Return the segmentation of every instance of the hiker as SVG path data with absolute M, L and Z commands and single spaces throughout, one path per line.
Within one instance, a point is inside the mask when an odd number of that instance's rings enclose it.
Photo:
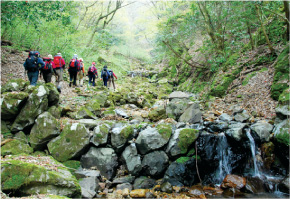
M 107 65 L 106 67 L 105 65 L 101 73 L 101 81 L 102 79 L 104 83 L 104 87 L 105 85 L 107 88 L 107 83 L 109 76 L 107 69 Z
M 114 77 L 115 77 L 117 81 L 117 77 L 114 72 L 110 69 L 109 71 L 108 69 L 109 74 L 108 81 L 108 88 L 112 87 L 111 86 L 111 82 L 113 85 L 115 91 Z
M 69 86 L 70 88 L 73 82 L 74 87 L 75 86 L 77 86 L 76 83 L 77 74 L 80 68 L 80 64 L 78 60 L 77 59 L 77 54 L 74 54 L 73 58 L 70 61 L 69 68 L 68 66 L 68 70 L 70 77 L 70 81 Z
M 51 82 L 51 78 L 53 73 L 53 69 L 55 68 L 55 64 L 54 64 L 52 55 L 48 55 L 48 57 L 44 57 L 43 60 L 45 62 L 45 66 L 40 70 L 41 72 L 40 77 L 42 73 L 42 75 L 45 82 L 45 83 L 49 83 Z
M 85 71 L 84 66 L 83 59 L 81 58 L 79 59 L 80 63 L 80 68 L 77 74 L 77 85 L 80 85 L 78 86 L 83 87 L 83 80 Z
M 39 69 L 41 69 L 46 65 L 40 57 L 40 53 L 37 51 L 30 51 L 28 57 L 24 63 L 23 65 L 25 69 L 27 72 L 28 78 L 30 82 L 30 85 L 36 86 L 39 74 Z
M 95 62 L 92 62 L 92 66 L 90 67 L 89 67 L 87 76 L 89 77 L 89 84 L 90 86 L 92 82 L 92 86 L 95 86 L 95 81 L 96 75 L 98 79 L 98 74 L 97 70 L 95 66 Z
M 63 71 L 65 68 L 65 62 L 63 58 L 62 57 L 61 53 L 57 53 L 57 54 L 54 58 L 53 62 L 54 62 L 53 70 L 56 77 L 56 85 L 57 89 L 61 94 L 61 87 L 63 79 Z

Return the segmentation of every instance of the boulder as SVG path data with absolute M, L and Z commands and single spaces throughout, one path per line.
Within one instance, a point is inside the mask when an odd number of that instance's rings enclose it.
M 72 159 L 81 155 L 85 151 L 89 144 L 90 137 L 90 133 L 89 132 L 85 127 L 85 126 L 79 123 L 73 123 L 72 125 L 70 124 L 65 125 L 61 134 L 57 137 L 49 142 L 47 146 L 49 151 L 54 158 L 59 161 L 62 162 Z
M 239 189 L 239 190 L 245 187 L 246 185 L 246 179 L 247 178 L 243 177 L 237 175 L 231 174 L 227 174 L 221 185 L 221 188 L 225 189 L 230 188 L 232 188 Z
M 136 175 L 138 175 L 142 168 L 141 159 L 141 158 L 137 151 L 136 145 L 133 143 L 126 147 L 122 154 L 122 158 L 124 161 L 126 165 L 127 171 L 128 169 L 129 174 Z
M 156 150 L 162 147 L 166 144 L 168 143 L 170 137 L 172 132 L 171 127 L 170 125 L 160 125 L 159 128 L 153 128 L 149 127 L 144 130 L 140 132 L 136 140 L 136 145 L 141 154 L 146 154 L 146 153 L 151 151 Z
M 131 183 L 133 183 L 135 179 L 135 176 L 127 175 L 129 176 L 118 177 L 120 178 L 115 178 L 112 183 L 115 184 Z
M 200 122 L 202 115 L 202 113 L 199 108 L 199 104 L 195 103 L 193 104 L 185 110 L 185 111 L 180 117 L 178 121 L 181 122 L 192 123 L 196 123 Z
M 29 85 L 29 82 L 19 78 L 20 79 L 13 79 L 9 80 L 6 84 L 1 87 L 1 92 L 2 94 L 6 92 L 20 91 L 24 91 Z
M 80 166 L 74 173 L 77 179 L 81 179 L 87 177 L 92 177 L 101 178 L 101 175 L 99 170 L 96 170 L 82 169 Z
M 247 177 L 245 188 L 245 190 L 249 193 L 257 194 L 258 193 L 264 193 L 266 192 L 264 184 L 264 181 L 258 177 Z
M 242 138 L 246 137 L 243 131 L 243 129 L 247 127 L 247 124 L 245 123 L 234 123 L 229 125 L 229 129 L 225 132 L 227 136 L 233 139 L 238 142 L 242 140 Z
M 162 119 L 166 119 L 167 118 L 166 113 L 166 111 L 164 107 L 162 106 L 158 106 L 160 107 L 155 108 L 150 111 L 148 116 L 150 120 L 156 122 Z
M 17 133 L 14 135 L 14 138 L 18 140 L 27 144 L 29 144 L 29 141 L 27 135 L 25 135 L 25 133 L 21 131 Z
M 51 115 L 57 119 L 60 119 L 61 117 L 62 110 L 61 107 L 57 106 L 51 106 L 48 110 L 48 111 Z
M 175 91 L 173 92 L 169 95 L 169 99 L 180 98 L 185 98 L 186 99 L 190 97 L 189 94 L 186 93 L 181 91 Z
M 81 193 L 81 189 L 76 179 L 65 166 L 50 157 L 43 157 L 21 156 L 19 157 L 12 157 L 1 159 L 1 190 L 4 192 L 8 191 L 12 191 L 26 195 L 51 194 L 70 197 L 71 198 L 79 198 Z
M 16 139 L 12 139 L 12 140 L 5 144 L 6 145 L 1 146 L 1 156 L 12 155 L 27 154 L 32 154 L 33 152 L 33 148 L 30 147 L 25 141 L 21 141 Z
M 59 135 L 60 133 L 60 123 L 48 112 L 44 112 L 43 114 L 39 115 L 37 119 L 36 119 L 29 136 L 30 140 L 31 147 L 32 147 L 36 150 L 43 150 L 45 149 L 48 142 Z
M 128 115 L 124 110 L 120 109 L 115 109 L 115 113 L 119 116 L 123 117 L 123 118 L 127 119 L 130 117 Z
M 270 133 L 271 134 L 273 129 L 273 125 L 270 124 L 264 121 L 258 121 L 258 122 L 254 124 L 250 127 L 253 132 L 253 133 L 258 135 L 260 140 L 262 143 L 267 142 L 269 142 L 270 137 Z
M 95 197 L 96 193 L 97 190 L 98 192 L 99 186 L 99 181 L 97 177 L 88 177 L 84 178 L 79 181 L 79 186 L 80 184 L 81 188 L 82 197 L 86 199 L 91 199 Z
M 145 189 L 135 189 L 130 192 L 130 197 L 133 198 L 143 198 L 143 200 L 146 196 L 147 190 Z
M 123 184 L 119 184 L 116 186 L 116 190 L 124 190 L 125 188 L 129 189 L 130 192 L 132 189 L 132 185 L 129 183 L 121 183 Z
M 97 119 L 96 115 L 95 115 L 85 106 L 81 107 L 76 113 L 75 118 L 78 119 Z
M 116 151 L 117 152 L 121 152 L 123 149 L 125 145 L 129 140 L 133 138 L 134 130 L 132 126 L 130 126 L 124 125 L 126 126 L 116 127 L 112 129 L 111 140 L 112 145 Z
M 24 92 L 8 92 L 10 93 L 5 93 L 2 95 L 1 102 L 1 119 L 6 120 L 11 120 L 15 119 L 18 114 L 22 108 L 25 104 L 25 103 L 28 98 L 28 93 Z
M 178 120 L 180 116 L 184 113 L 187 108 L 188 108 L 190 100 L 187 98 L 174 98 L 167 104 L 166 109 L 166 113 L 169 118 L 174 118 L 172 119 Z
M 285 119 L 290 116 L 290 110 L 289 105 L 280 105 L 275 109 L 277 116 L 281 119 Z
M 229 115 L 225 113 L 222 113 L 219 117 L 220 120 L 223 121 L 229 122 L 233 120 L 233 118 Z
M 172 138 L 171 138 L 167 147 L 166 152 L 172 157 L 187 153 L 189 147 L 195 142 L 199 135 L 199 131 L 194 129 L 180 128 L 182 129 L 177 129 L 174 133 Z
M 116 172 L 118 165 L 118 157 L 115 152 L 112 148 L 99 148 L 91 147 L 89 151 L 84 155 L 81 158 L 81 163 L 82 167 L 88 169 L 92 168 L 96 168 L 100 171 L 102 176 L 106 177 L 107 179 L 112 180 L 116 173 Z
M 34 124 L 36 117 L 48 109 L 48 97 L 49 91 L 45 86 L 41 85 L 39 86 L 34 87 L 24 107 L 23 107 L 13 123 L 11 130 L 15 132 L 20 131 L 29 126 L 33 124 Z
M 163 173 L 166 169 L 168 165 L 169 159 L 165 152 L 163 151 L 155 151 L 145 155 L 142 161 L 142 166 L 146 174 L 146 175 L 156 177 L 157 175 L 157 177 L 163 174 Z
M 49 92 L 48 97 L 48 102 L 49 106 L 53 106 L 58 104 L 60 97 L 59 93 L 56 87 L 53 83 L 47 83 L 44 85 L 48 88 Z
M 98 98 L 99 99 L 93 99 L 89 101 L 85 104 L 85 108 L 87 108 L 93 115 L 94 116 L 100 116 L 101 114 L 101 106 L 104 107 L 104 104 L 102 100 Z
M 250 117 L 247 111 L 245 110 L 242 111 L 244 112 L 236 113 L 234 116 L 234 120 L 239 122 L 243 122 L 242 123 L 247 121 Z
M 210 122 L 204 122 L 204 125 L 208 127 L 205 129 L 209 132 L 214 133 L 218 133 L 223 132 L 227 130 L 229 126 L 228 122 L 216 120 L 217 121 L 212 122 L 208 121 Z
M 285 193 L 288 194 L 289 194 L 290 190 L 290 183 L 289 185 L 290 181 L 290 176 L 289 174 L 279 183 L 278 187 L 280 191 Z
M 102 124 L 94 128 L 93 133 L 93 135 L 90 141 L 93 144 L 97 147 L 97 146 L 102 145 L 107 143 L 108 137 L 109 132 L 110 128 L 108 124 Z
M 148 189 L 152 188 L 157 184 L 155 180 L 147 177 L 146 176 L 142 176 L 137 178 L 136 178 L 134 182 L 133 187 L 135 189 Z
M 168 193 L 172 193 L 173 192 L 173 188 L 171 184 L 168 182 L 163 182 L 165 183 L 161 184 L 160 188 L 162 192 Z
M 86 125 L 84 126 L 90 130 L 93 130 L 99 123 L 99 121 L 94 119 L 82 119 L 78 120 L 78 122 L 84 125 Z

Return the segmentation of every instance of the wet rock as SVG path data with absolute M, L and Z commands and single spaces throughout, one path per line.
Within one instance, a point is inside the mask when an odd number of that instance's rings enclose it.
M 192 123 L 196 123 L 200 122 L 202 115 L 202 113 L 199 108 L 199 104 L 195 103 L 193 104 L 185 110 L 185 111 L 180 117 L 178 121 L 181 122 Z
M 245 191 L 249 193 L 255 193 L 253 194 L 262 193 L 266 192 L 265 189 L 264 185 L 264 181 L 262 180 L 258 177 L 247 177 L 245 188 Z
M 246 122 L 250 117 L 247 111 L 246 110 L 242 110 L 244 111 L 240 113 L 236 113 L 234 116 L 234 120 L 240 122 Z
M 138 189 L 149 189 L 153 188 L 156 184 L 156 181 L 153 179 L 145 177 L 147 176 L 142 176 L 140 177 L 135 179 L 133 186 L 133 187 L 135 190 Z
M 135 198 L 145 198 L 146 196 L 146 192 L 149 190 L 143 189 L 135 189 L 130 192 L 130 197 Z
M 123 151 L 122 155 L 122 159 L 125 161 L 126 165 L 126 169 L 127 168 L 129 173 L 133 175 L 138 175 L 142 168 L 141 159 L 141 158 L 137 151 L 136 145 L 133 143 L 126 147 L 127 148 Z
M 39 115 L 35 122 L 34 126 L 33 126 L 29 136 L 30 140 L 31 147 L 32 147 L 36 150 L 42 150 L 47 147 L 46 146 L 49 141 L 56 137 L 60 134 L 60 123 L 48 112 L 44 112 L 43 114 Z
M 267 142 L 269 142 L 270 137 L 270 133 L 271 134 L 273 129 L 273 125 L 270 124 L 264 121 L 258 121 L 258 122 L 254 124 L 250 127 L 253 132 L 253 133 L 257 134 L 259 138 L 262 143 Z
M 55 138 L 49 142 L 47 146 L 49 151 L 54 158 L 59 161 L 62 162 L 66 161 L 79 156 L 83 154 L 83 153 L 89 145 L 90 135 L 89 131 L 86 129 L 84 125 L 77 123 L 73 123 L 72 125 L 70 124 L 65 125 L 61 134 L 61 135 Z
M 20 131 L 29 126 L 33 124 L 37 116 L 47 110 L 48 106 L 48 95 L 49 91 L 45 86 L 41 85 L 33 88 L 32 92 L 30 94 L 28 99 L 26 103 L 17 116 L 12 126 L 11 130 L 15 132 Z
M 171 128 L 169 125 L 167 128 L 163 128 L 158 130 L 157 128 L 153 128 L 149 127 L 146 129 L 140 132 L 136 140 L 136 145 L 141 154 L 145 154 L 151 151 L 158 149 L 162 147 L 168 142 L 171 135 Z
M 172 193 L 173 191 L 172 185 L 168 182 L 164 182 L 166 183 L 161 184 L 161 191 L 167 193 Z
M 93 133 L 93 135 L 90 141 L 93 144 L 97 147 L 99 146 L 107 143 L 109 131 L 110 129 L 109 125 L 105 124 L 101 124 L 94 128 Z
M 100 170 L 102 176 L 107 177 L 110 181 L 115 176 L 118 165 L 118 158 L 116 154 L 113 149 L 109 148 L 99 148 L 91 147 L 89 151 L 84 155 L 81 158 L 81 164 L 83 168 L 89 169 L 93 167 L 99 170 Z
M 290 176 L 289 174 L 279 183 L 278 187 L 280 191 L 285 193 L 288 194 L 289 194 L 290 190 Z
M 222 122 L 223 121 L 229 122 L 233 120 L 233 118 L 229 115 L 225 113 L 224 113 L 220 115 L 219 118 Z
M 188 108 L 190 100 L 185 98 L 186 99 L 175 98 L 173 99 L 172 99 L 166 107 L 166 113 L 169 118 L 174 118 L 172 119 L 178 120 L 180 116 L 184 113 L 187 108 Z
M 169 159 L 165 152 L 161 151 L 155 151 L 145 155 L 142 161 L 142 166 L 145 171 L 146 174 L 150 176 L 158 176 L 162 174 L 164 172 L 168 165 Z
M 169 155 L 173 157 L 178 155 L 185 154 L 188 150 L 189 147 L 195 142 L 199 135 L 199 133 L 198 131 L 194 129 L 189 129 L 184 128 L 180 129 L 177 129 L 174 133 L 170 140 L 168 145 L 166 151 Z
M 239 142 L 240 140 L 241 142 L 242 138 L 248 137 L 244 135 L 243 129 L 248 125 L 245 123 L 233 123 L 229 125 L 229 129 L 225 132 L 227 136 L 228 136 L 234 140 Z
M 91 199 L 96 196 L 96 191 L 98 191 L 99 187 L 99 181 L 97 177 L 87 177 L 89 178 L 84 178 L 79 181 L 80 187 L 81 185 L 82 197 L 87 199 Z
M 124 125 L 126 126 L 116 127 L 112 129 L 111 140 L 112 145 L 117 152 L 121 152 L 123 149 L 126 143 L 133 138 L 134 130 L 132 126 L 130 126 Z
M 263 166 L 265 169 L 270 170 L 271 166 L 275 159 L 274 150 L 275 148 L 273 143 L 271 142 L 266 143 L 262 144 L 261 150 L 262 154 L 263 162 L 264 163 Z
M 1 119 L 6 120 L 11 120 L 15 119 L 18 114 L 22 108 L 25 104 L 28 98 L 29 94 L 25 92 L 8 92 L 10 93 L 5 93 L 2 95 L 1 102 Z
M 169 96 L 169 99 L 180 98 L 189 98 L 190 97 L 189 94 L 186 93 L 181 91 L 176 91 L 172 92 Z
M 229 125 L 228 124 L 227 122 L 220 121 L 216 121 L 214 122 L 210 122 L 208 126 L 207 130 L 212 133 L 216 133 L 223 132 L 227 130 Z
M 247 178 L 236 175 L 230 174 L 226 176 L 221 185 L 221 187 L 225 189 L 230 188 L 235 188 L 240 190 L 241 189 L 245 187 L 246 185 L 246 179 Z

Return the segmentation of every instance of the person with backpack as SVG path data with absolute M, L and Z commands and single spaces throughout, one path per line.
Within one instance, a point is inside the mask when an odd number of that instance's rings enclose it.
M 45 66 L 41 69 L 41 73 L 43 76 L 43 80 L 44 78 L 45 83 L 49 83 L 51 82 L 51 78 L 53 73 L 53 69 L 55 68 L 55 65 L 52 59 L 53 59 L 52 55 L 48 55 L 48 57 L 44 57 L 43 60 L 45 62 Z
M 61 94 L 61 86 L 63 79 L 63 71 L 65 68 L 65 61 L 62 57 L 61 53 L 57 53 L 57 54 L 54 58 L 53 62 L 54 62 L 53 70 L 56 77 L 56 85 L 57 89 Z
M 70 61 L 68 70 L 70 77 L 70 81 L 69 86 L 70 88 L 73 82 L 74 87 L 75 86 L 77 86 L 76 83 L 77 74 L 80 68 L 80 64 L 78 59 L 77 58 L 77 54 L 74 54 L 73 58 Z
M 107 68 L 107 66 L 104 66 L 104 67 L 101 72 L 101 81 L 102 79 L 104 83 L 104 87 L 105 85 L 107 88 L 107 83 L 109 76 Z
M 109 75 L 108 80 L 108 84 L 109 82 L 108 87 L 109 88 L 110 88 L 112 83 L 113 86 L 115 91 L 114 77 L 115 77 L 117 81 L 117 77 L 114 72 L 110 69 L 111 70 L 108 70 Z
M 37 51 L 30 51 L 28 57 L 24 63 L 23 65 L 26 71 L 27 71 L 27 75 L 30 82 L 30 85 L 36 86 L 39 74 L 39 70 L 40 70 L 46 65 L 40 57 L 40 53 Z
M 98 74 L 97 70 L 95 66 L 95 62 L 92 62 L 92 66 L 90 68 L 89 66 L 88 73 L 89 74 L 87 74 L 89 78 L 89 84 L 90 86 L 92 82 L 92 86 L 95 86 L 95 81 L 96 75 L 98 79 Z
M 79 59 L 80 63 L 80 68 L 77 74 L 77 84 L 81 87 L 83 87 L 83 80 L 85 71 L 84 66 L 83 59 L 81 58 Z

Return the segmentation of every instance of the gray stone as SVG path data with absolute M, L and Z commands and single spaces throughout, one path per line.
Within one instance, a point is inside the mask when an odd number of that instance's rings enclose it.
M 148 176 L 158 176 L 162 174 L 166 169 L 168 165 L 169 159 L 165 152 L 163 151 L 155 151 L 145 155 L 142 161 L 142 166 Z
M 137 119 L 133 119 L 128 123 L 133 124 L 139 124 L 144 120 Z
M 99 187 L 99 181 L 97 177 L 86 177 L 88 178 L 83 178 L 83 179 L 79 181 L 80 187 L 81 185 L 82 197 L 87 199 L 91 199 L 96 196 L 96 191 L 98 191 Z
M 155 180 L 147 177 L 146 176 L 142 176 L 136 179 L 135 180 L 133 186 L 134 189 L 148 189 L 152 188 L 157 184 Z
M 129 173 L 133 175 L 138 175 L 142 168 L 141 162 L 141 158 L 137 151 L 136 145 L 133 143 L 126 147 L 122 154 L 122 158 L 125 162 L 126 163 L 126 167 Z
M 20 131 L 29 126 L 33 124 L 38 115 L 39 115 L 48 109 L 48 93 L 49 91 L 45 86 L 41 85 L 33 88 L 32 92 L 31 92 L 27 101 L 25 105 L 21 110 L 14 122 L 11 129 L 16 132 L 16 131 Z
M 118 157 L 113 149 L 109 148 L 99 148 L 91 147 L 89 151 L 84 155 L 81 158 L 81 163 L 82 167 L 88 169 L 92 168 L 92 167 L 97 169 L 100 170 L 102 176 L 103 176 L 110 180 L 115 176 L 118 165 Z
M 278 187 L 280 191 L 285 193 L 288 194 L 289 194 L 290 190 L 290 176 L 289 174 L 279 183 Z
M 78 120 L 78 122 L 85 125 L 85 127 L 91 130 L 95 128 L 99 123 L 99 121 L 94 119 L 82 119 Z
M 130 117 L 128 115 L 124 110 L 120 109 L 115 109 L 115 113 L 120 116 L 126 119 Z
M 18 79 L 10 79 L 6 84 L 1 87 L 1 92 L 2 94 L 6 92 L 20 91 L 24 91 L 29 85 L 29 82 L 24 80 L 20 78 Z
M 60 119 L 61 118 L 61 114 L 62 110 L 61 107 L 57 106 L 59 107 L 55 106 L 51 106 L 48 110 L 48 111 L 51 115 L 57 119 Z
M 250 117 L 247 111 L 245 110 L 243 110 L 243 112 L 235 114 L 234 116 L 234 120 L 240 122 L 246 122 Z
M 50 153 L 55 159 L 61 162 L 63 162 L 79 156 L 83 154 L 87 147 L 88 147 L 90 139 L 90 134 L 83 124 L 75 123 L 71 124 L 73 125 L 69 124 L 65 125 L 61 134 L 61 135 L 50 141 L 47 146 Z
M 124 190 L 126 188 L 130 190 L 128 191 L 131 191 L 133 187 L 132 186 L 130 183 L 121 183 L 123 184 L 119 184 L 116 186 L 116 190 Z
M 178 120 L 180 116 L 184 113 L 187 108 L 188 108 L 190 100 L 185 98 L 174 98 L 167 104 L 166 109 L 166 113 L 169 118 L 174 118 L 172 119 Z
M 49 90 L 48 99 L 49 106 L 57 105 L 59 101 L 60 97 L 59 93 L 56 87 L 53 83 L 46 83 L 45 85 L 48 89 Z
M 202 115 L 202 113 L 199 108 L 199 104 L 195 103 L 193 104 L 188 108 L 185 111 L 180 117 L 178 121 L 180 122 L 191 123 L 196 123 L 200 122 Z
M 79 179 L 89 177 L 95 177 L 100 178 L 101 174 L 100 176 L 100 172 L 99 170 L 95 170 L 83 169 L 81 167 L 77 169 L 74 173 L 77 179 Z
M 189 98 L 189 94 L 185 93 L 181 91 L 176 91 L 172 92 L 169 96 L 169 99 L 178 98 Z
M 24 132 L 21 131 L 17 133 L 14 135 L 14 139 L 15 138 L 21 141 L 22 142 L 26 143 L 27 145 L 28 143 L 28 139 Z
M 164 138 L 161 134 L 159 134 L 158 130 L 155 128 L 148 127 L 148 128 L 140 132 L 136 140 L 136 145 L 141 154 L 145 154 L 148 152 L 158 149 L 162 147 L 167 143 L 169 139 Z
M 109 132 L 110 128 L 109 125 L 105 124 L 102 124 L 94 128 L 93 135 L 90 141 L 90 142 L 96 146 L 102 145 L 107 143 Z
M 115 149 L 118 152 L 122 151 L 125 146 L 126 143 L 133 138 L 134 130 L 132 126 L 124 125 L 120 127 L 116 127 L 112 129 L 111 137 L 111 141 L 112 145 Z
M 220 115 L 219 118 L 220 120 L 228 122 L 233 120 L 233 118 L 229 115 L 225 113 L 224 113 Z
M 161 184 L 161 188 L 160 186 L 162 192 L 168 193 L 172 193 L 173 192 L 173 188 L 171 184 L 168 182 L 163 182 L 165 183 Z
M 185 128 L 186 127 L 186 123 L 182 122 L 178 122 L 176 125 L 177 130 L 178 129 L 181 128 Z
M 290 116 L 290 112 L 289 105 L 279 105 L 275 110 L 277 115 L 279 118 L 284 119 Z
M 254 124 L 250 127 L 252 131 L 258 135 L 262 143 L 267 142 L 268 142 L 270 138 L 270 134 L 271 134 L 273 129 L 273 125 L 270 124 L 264 121 L 258 121 L 258 122 Z
M 36 150 L 42 150 L 47 147 L 46 146 L 49 141 L 56 137 L 60 134 L 60 124 L 49 112 L 45 112 L 38 116 L 38 117 L 35 121 L 35 123 L 32 128 L 29 136 L 30 140 L 31 147 L 32 147 Z
M 229 129 L 225 131 L 226 135 L 227 135 L 237 141 L 241 141 L 242 138 L 247 136 L 245 136 L 244 132 L 243 134 L 243 129 L 248 125 L 245 123 L 234 123 L 229 125 Z
M 128 176 L 121 177 L 117 178 L 114 179 L 112 183 L 115 184 L 129 183 L 133 183 L 135 179 L 135 176 L 128 175 Z

